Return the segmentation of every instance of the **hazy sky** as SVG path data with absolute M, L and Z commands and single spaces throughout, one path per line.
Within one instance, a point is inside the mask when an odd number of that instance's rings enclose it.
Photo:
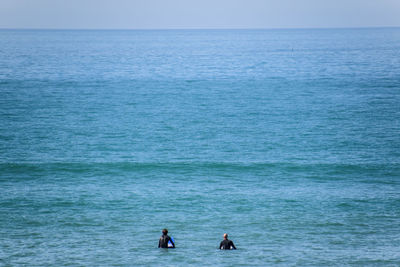
M 0 0 L 0 28 L 83 28 L 90 29 L 94 28 L 111 29 L 116 28 L 120 29 L 177 28 L 266 28 L 341 27 L 400 26 L 400 0 Z

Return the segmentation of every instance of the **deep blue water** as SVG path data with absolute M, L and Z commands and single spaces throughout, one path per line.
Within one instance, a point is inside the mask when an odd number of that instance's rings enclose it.
M 399 266 L 400 260 L 400 28 L 379 28 L 373 29 L 239 30 L 104 31 L 0 30 L 0 265 L 9 266 L 270 266 Z M 176 241 L 177 249 L 167 251 L 157 249 L 158 239 L 165 226 Z M 221 252 L 217 248 L 226 231 L 239 250 Z

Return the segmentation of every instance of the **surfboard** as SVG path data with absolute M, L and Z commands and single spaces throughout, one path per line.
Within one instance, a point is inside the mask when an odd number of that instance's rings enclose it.
M 173 246 L 170 240 L 168 242 L 168 247 L 170 248 L 174 247 Z M 175 244 L 175 242 L 172 236 L 170 236 L 171 239 L 174 244 Z

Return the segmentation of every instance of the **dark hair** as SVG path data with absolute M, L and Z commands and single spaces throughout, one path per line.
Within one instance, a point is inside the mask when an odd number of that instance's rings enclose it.
M 166 234 L 168 233 L 168 230 L 164 228 L 162 231 L 165 235 Z

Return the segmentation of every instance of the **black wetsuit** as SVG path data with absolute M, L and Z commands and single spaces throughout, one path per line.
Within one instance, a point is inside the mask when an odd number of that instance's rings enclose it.
M 220 249 L 236 249 L 236 248 L 232 241 L 228 239 L 224 239 L 226 240 L 221 241 L 220 245 Z
M 170 240 L 173 246 L 171 247 L 174 248 L 175 248 L 175 244 L 174 243 L 171 239 L 170 236 L 166 235 L 162 235 L 159 240 L 158 248 L 168 248 L 168 243 Z

